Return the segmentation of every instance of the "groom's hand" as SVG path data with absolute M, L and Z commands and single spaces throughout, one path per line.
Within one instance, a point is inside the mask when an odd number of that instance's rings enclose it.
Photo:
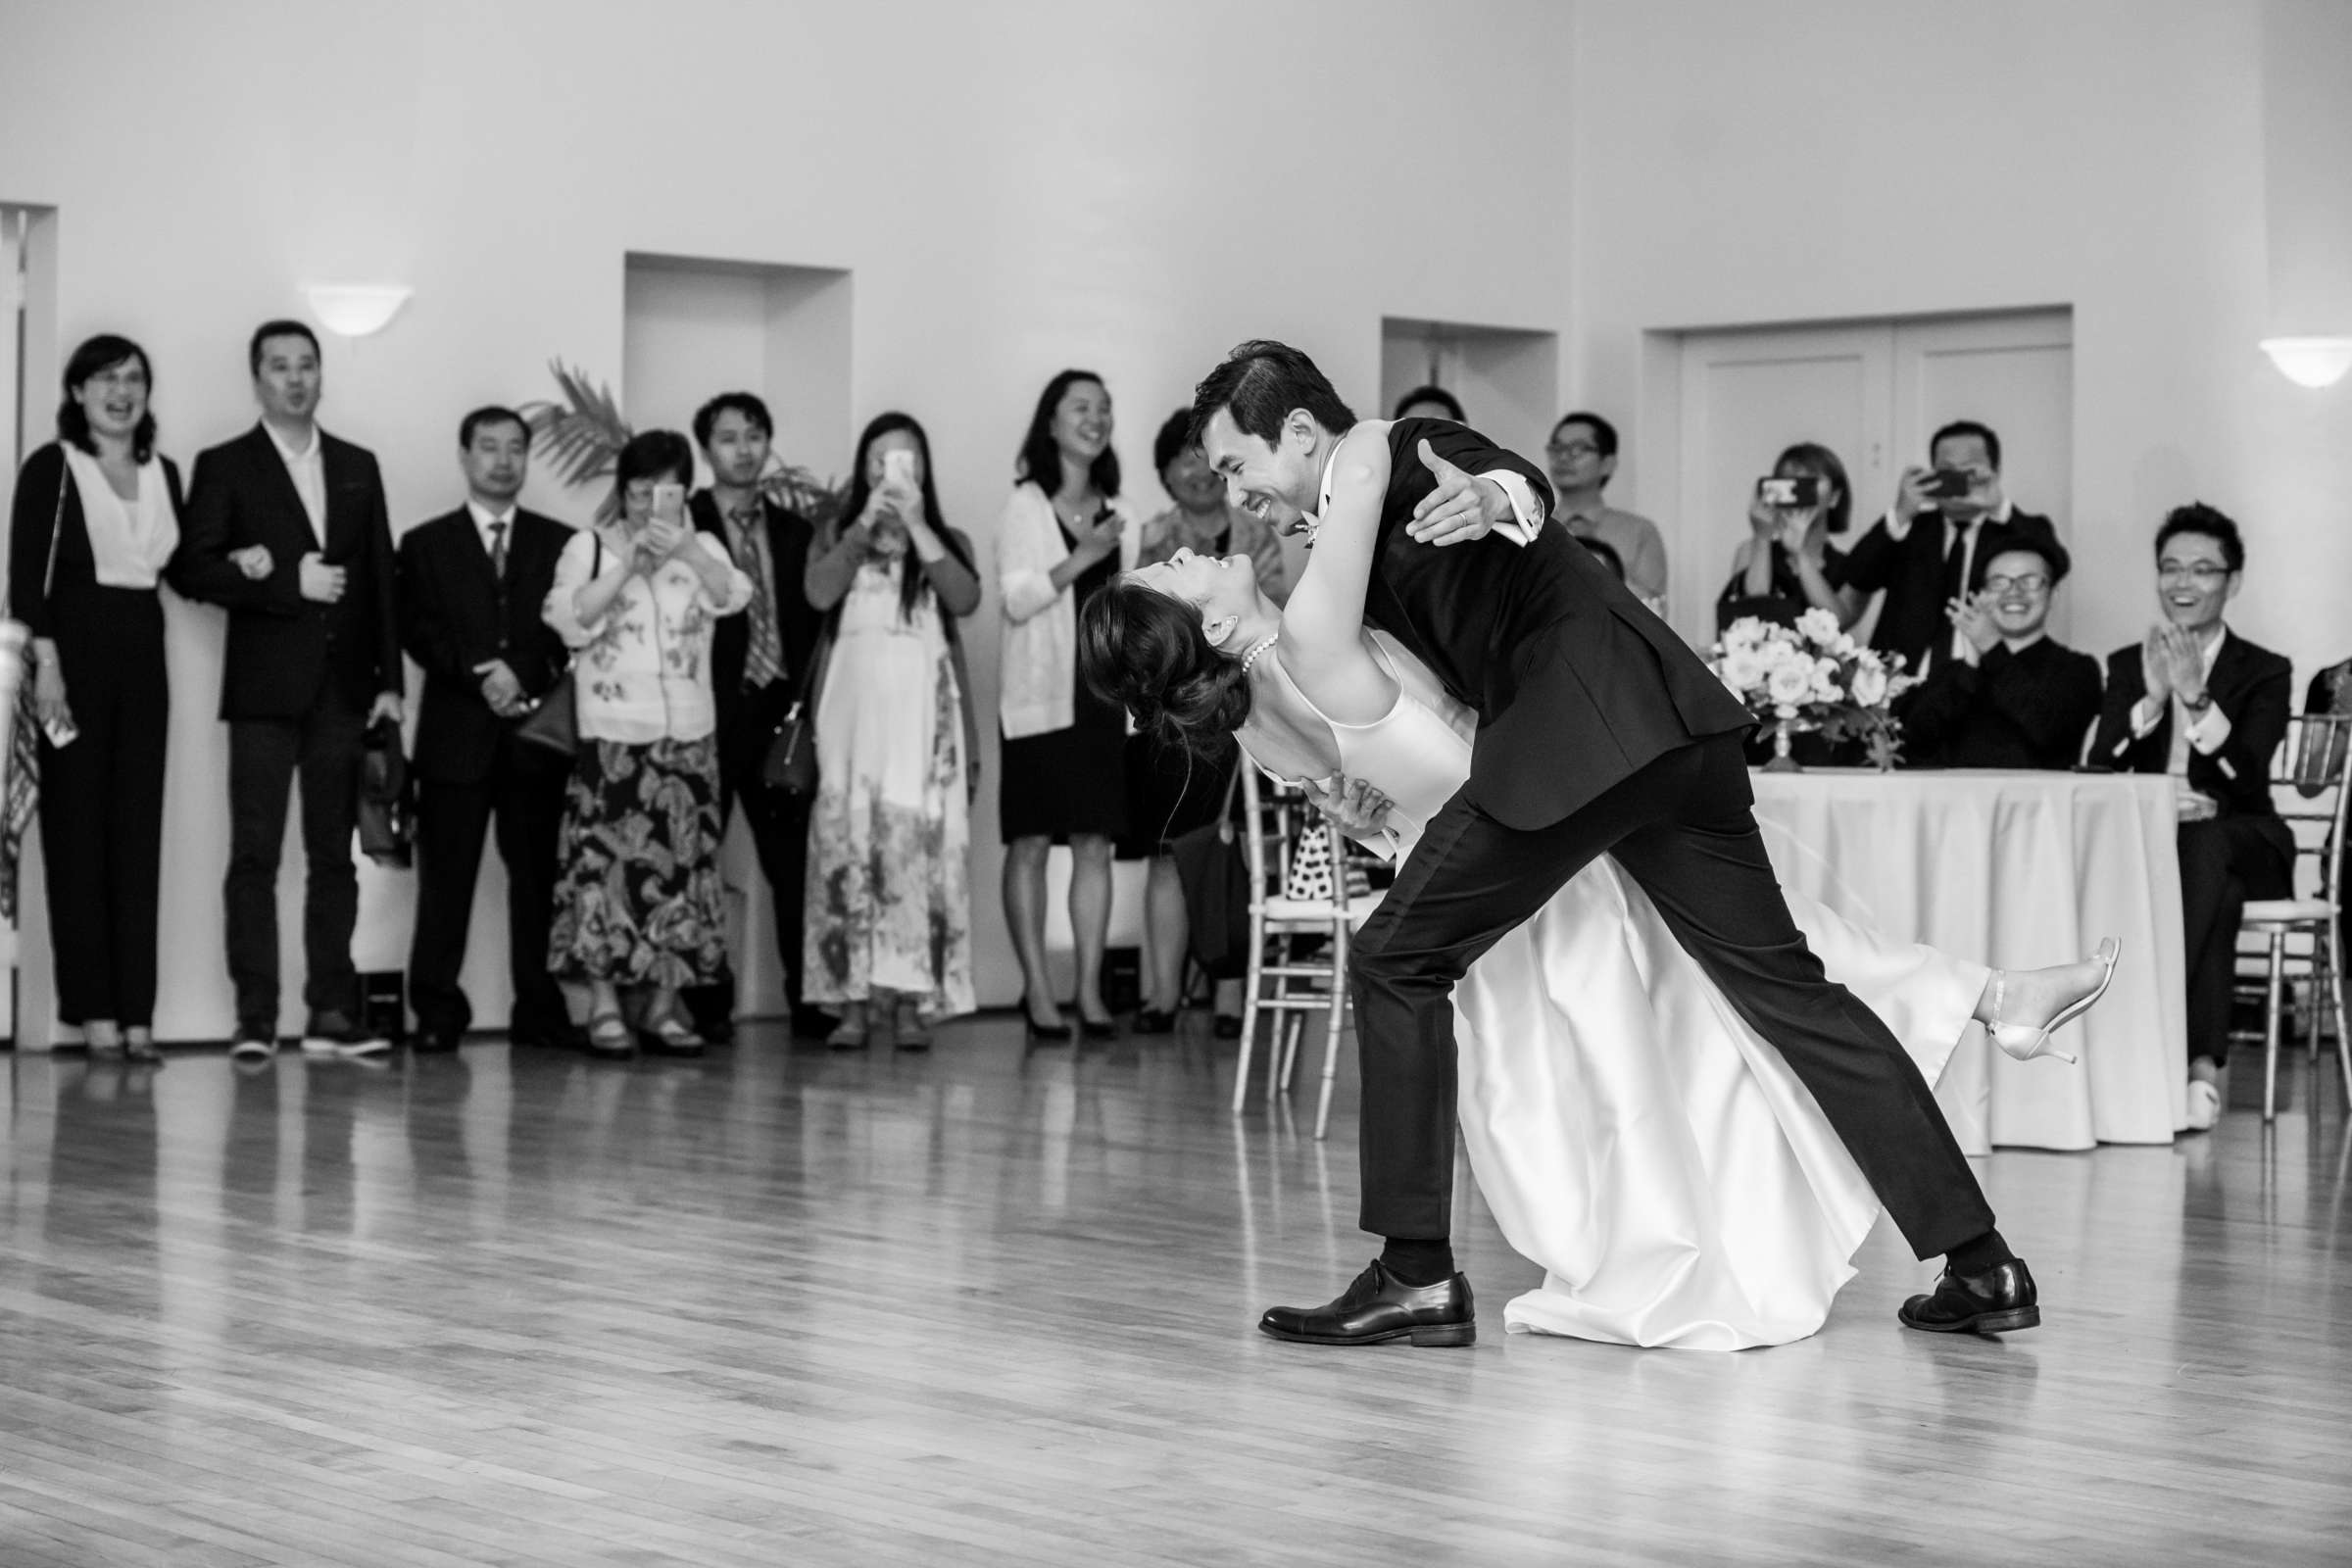
M 1415 508 L 1413 521 L 1406 526 L 1409 536 L 1419 542 L 1443 546 L 1482 538 L 1512 512 L 1507 496 L 1494 480 L 1471 475 L 1459 466 L 1436 455 L 1427 438 L 1419 443 L 1419 459 L 1437 478 L 1437 485 Z
M 1384 831 L 1392 804 L 1388 797 L 1362 779 L 1334 774 L 1328 792 L 1312 781 L 1303 782 L 1302 788 L 1312 806 L 1328 817 L 1348 837 L 1360 839 L 1373 837 Z

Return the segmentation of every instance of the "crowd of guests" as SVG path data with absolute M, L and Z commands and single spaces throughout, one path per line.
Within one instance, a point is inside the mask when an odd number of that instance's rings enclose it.
M 127 338 L 92 337 L 68 362 L 56 439 L 24 462 L 11 523 L 11 613 L 27 627 L 60 1016 L 99 1051 L 151 1060 L 168 705 L 160 584 L 226 612 L 220 716 L 228 726 L 231 841 L 222 920 L 242 1057 L 278 1050 L 277 868 L 294 779 L 302 780 L 306 1052 L 362 1055 L 390 1050 L 389 1032 L 364 1027 L 352 956 L 362 751 L 405 722 L 405 654 L 424 674 L 415 732 L 416 919 L 407 980 L 416 1051 L 452 1051 L 475 1021 L 460 980 L 484 840 L 493 833 L 508 873 L 513 1039 L 607 1054 L 696 1054 L 730 1033 L 738 1001 L 717 846 L 740 810 L 768 885 L 793 1028 L 847 1047 L 923 1048 L 935 1023 L 972 1009 L 969 817 L 984 757 L 960 626 L 983 599 L 979 554 L 942 515 L 926 430 L 907 413 L 882 414 L 859 434 L 840 513 L 813 526 L 767 492 L 775 423 L 757 395 L 720 393 L 680 431 L 640 432 L 616 456 L 610 504 L 583 529 L 521 509 L 532 429 L 512 408 L 475 409 L 457 429 L 464 504 L 394 538 L 376 459 L 322 429 L 319 344 L 298 320 L 258 327 L 247 360 L 261 420 L 180 469 L 158 452 L 152 362 Z M 2054 524 L 2005 494 L 1998 434 L 1968 419 L 1943 426 L 1858 537 L 1847 470 L 1827 446 L 1791 445 L 1759 482 L 1716 607 L 1717 625 L 1829 610 L 1919 679 L 1901 700 L 1906 765 L 2126 769 L 2180 775 L 2194 1118 L 2210 1125 L 2227 1046 L 2238 908 L 2286 892 L 2294 850 L 2267 785 L 2289 711 L 2288 662 L 2227 628 L 2246 561 L 2237 525 L 2198 503 L 2174 510 L 2154 536 L 2159 617 L 2143 640 L 2099 662 L 2047 635 L 2052 597 L 2072 566 Z M 1139 519 L 1124 499 L 1108 385 L 1075 368 L 1044 385 L 1018 448 L 992 560 L 1000 611 L 999 790 L 1004 904 L 1033 1039 L 1114 1034 L 1102 981 L 1114 858 L 1148 861 L 1137 1033 L 1167 1034 L 1183 1004 L 1189 933 L 1171 844 L 1225 809 L 1230 772 L 1151 746 L 1078 678 L 1077 611 L 1121 572 L 1185 550 L 1247 557 L 1271 598 L 1286 596 L 1282 549 L 1264 521 L 1237 508 L 1172 415 L 1152 445 L 1166 511 Z M 1608 419 L 1581 410 L 1556 420 L 1544 448 L 1557 520 L 1658 608 L 1669 567 L 1656 524 L 1603 502 L 1621 445 Z M 1066 844 L 1076 982 L 1065 1002 L 1048 975 L 1048 863 Z M 2352 711 L 2352 661 L 2312 681 L 2308 710 Z M 1395 412 L 1464 419 L 1453 396 L 1434 385 L 1407 392 Z M 561 745 L 531 732 L 559 698 L 572 710 Z

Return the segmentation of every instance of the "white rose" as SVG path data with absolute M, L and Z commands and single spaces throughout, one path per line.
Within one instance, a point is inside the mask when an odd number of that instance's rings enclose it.
M 1752 648 L 1763 639 L 1765 623 L 1757 617 L 1748 616 L 1736 619 L 1723 633 L 1723 646 L 1727 653 L 1740 648 Z
M 1773 702 L 1782 705 L 1795 705 L 1807 701 L 1813 685 L 1810 666 L 1786 662 L 1771 670 L 1766 691 Z
M 1852 698 L 1858 705 L 1875 708 L 1888 698 L 1888 679 L 1886 673 L 1875 662 L 1866 660 L 1856 666 L 1851 681 Z
M 1833 646 L 1841 632 L 1836 612 L 1825 608 L 1815 607 L 1807 610 L 1798 618 L 1797 631 L 1814 645 Z
M 1765 664 L 1752 648 L 1740 648 L 1729 651 L 1721 662 L 1720 671 L 1722 677 L 1735 692 L 1744 694 L 1761 686 L 1766 674 Z
M 1831 703 L 1841 701 L 1845 695 L 1838 676 L 1838 664 L 1828 658 L 1815 661 L 1812 671 L 1812 683 L 1813 699 L 1818 702 Z

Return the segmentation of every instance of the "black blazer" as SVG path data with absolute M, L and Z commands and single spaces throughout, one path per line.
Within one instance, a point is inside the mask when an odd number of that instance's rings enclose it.
M 74 626 L 76 609 L 90 594 L 125 591 L 100 588 L 95 575 L 96 567 L 78 489 L 67 483 L 69 471 L 63 447 L 54 441 L 34 451 L 22 466 L 13 501 L 9 544 L 9 607 L 11 615 L 25 626 L 28 636 L 55 639 L 62 629 L 70 639 Z M 174 515 L 183 517 L 186 510 L 177 466 L 167 457 L 161 463 Z M 49 548 L 54 527 L 57 548 L 53 571 Z M 61 485 L 65 490 L 62 517 L 58 511 Z
M 797 684 L 808 666 L 823 618 L 808 604 L 804 581 L 813 529 L 806 519 L 762 497 L 767 528 L 768 554 L 785 665 L 784 682 Z M 720 617 L 713 630 L 712 665 L 717 720 L 721 729 L 730 728 L 743 703 L 742 685 L 751 637 L 751 616 L 747 613 Z M 711 492 L 704 489 L 690 498 L 689 514 L 696 529 L 714 536 L 737 565 L 749 572 L 753 564 L 738 558 Z
M 259 424 L 245 434 L 201 453 L 196 460 L 180 545 L 172 566 L 171 581 L 185 596 L 220 606 L 229 612 L 220 716 L 226 720 L 298 718 L 330 689 L 364 711 L 378 693 L 405 689 L 396 612 L 396 567 L 380 472 L 372 453 L 320 431 L 326 510 L 325 545 L 321 549 L 290 476 L 268 431 Z M 344 597 L 332 606 L 307 601 L 300 594 L 299 561 L 314 551 L 348 572 Z M 269 547 L 273 564 L 270 576 L 249 581 L 228 556 L 255 543 Z
M 2097 660 L 2044 637 L 2018 654 L 1998 643 L 1974 665 L 1960 660 L 1948 661 L 1898 702 L 1895 710 L 1903 725 L 1903 760 L 1906 766 L 1968 767 L 2067 770 L 2076 765 L 2090 727 L 2101 711 L 2101 672 Z
M 452 783 L 476 783 L 491 774 L 508 724 L 482 698 L 477 663 L 505 660 L 530 698 L 544 697 L 565 668 L 565 649 L 542 615 L 559 559 L 574 530 L 559 520 L 518 508 L 514 514 L 504 581 L 498 580 L 470 511 L 464 507 L 418 525 L 402 536 L 397 554 L 402 645 L 425 673 L 412 765 L 419 776 Z
M 2278 817 L 2271 791 L 2271 761 L 2286 732 L 2292 670 L 2289 660 L 2227 632 L 2208 680 L 2208 692 L 2231 725 L 2228 741 L 2210 757 L 2190 748 L 2187 776 L 2190 787 L 2219 801 L 2222 815 L 2261 819 L 2277 830 L 2274 839 L 2284 855 L 2293 856 L 2292 836 Z M 2151 773 L 2166 771 L 2172 736 L 2172 704 L 2146 737 L 2132 737 L 2130 710 L 2146 693 L 2139 644 L 2132 644 L 2109 656 L 2103 711 L 2089 760 L 2125 771 Z
M 1480 717 L 1467 788 L 1471 802 L 1507 826 L 1530 831 L 1560 820 L 1660 756 L 1708 736 L 1744 730 L 1754 719 L 1676 634 L 1634 597 L 1612 571 L 1562 528 L 1544 526 L 1525 547 L 1495 534 L 1469 544 L 1435 547 L 1414 542 L 1402 526 L 1436 480 L 1418 457 L 1419 442 L 1474 474 L 1505 467 L 1529 480 L 1542 513 L 1548 516 L 1551 487 L 1538 468 L 1452 420 L 1407 418 L 1389 431 L 1392 476 L 1379 518 L 1379 543 L 1366 604 L 1367 619 L 1396 637 Z
M 1900 541 L 1890 536 L 1883 516 L 1843 555 L 1832 550 L 1824 563 L 1824 575 L 1834 587 L 1851 587 L 1868 594 L 1885 589 L 1886 595 L 1871 639 L 1874 648 L 1896 655 L 1905 670 L 1912 669 L 1936 638 L 1952 636 L 1943 590 L 1944 559 L 1950 536 L 1941 511 L 1932 511 L 1917 517 Z M 1982 586 L 1987 564 L 2005 545 L 2020 538 L 2056 539 L 2050 518 L 2014 509 L 2007 524 L 1984 521 L 1972 558 L 1967 589 L 1972 594 Z

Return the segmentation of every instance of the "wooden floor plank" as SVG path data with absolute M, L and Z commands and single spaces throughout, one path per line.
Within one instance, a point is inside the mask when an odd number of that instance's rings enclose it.
M 1653 1352 L 1503 1334 L 1501 1303 L 1536 1282 L 1462 1183 L 1456 1237 L 1481 1292 L 1482 1343 L 1470 1352 L 1318 1351 L 1267 1342 L 1250 1325 L 1268 1301 L 1320 1299 L 1361 1266 L 1348 1097 L 1324 1145 L 1284 1106 L 1228 1117 L 1232 1051 L 1191 1027 L 1171 1040 L 1035 1052 L 1004 1018 L 949 1027 L 928 1057 L 799 1052 L 769 1029 L 699 1063 L 606 1064 L 491 1045 L 387 1068 L 282 1058 L 255 1072 L 195 1053 L 155 1073 L 30 1054 L 10 1059 L 0 1176 L 0 1564 L 403 1568 L 817 1564 L 1583 1563 L 2342 1562 L 2352 1557 L 2352 1149 L 2334 1094 L 2298 1064 L 2293 1110 L 2268 1132 L 2243 1111 L 2176 1148 L 1997 1153 L 1980 1166 L 2008 1234 L 2043 1283 L 2048 1325 L 1999 1343 L 1907 1335 L 1891 1309 L 1929 1276 L 1881 1226 L 1821 1336 L 1739 1356 Z

